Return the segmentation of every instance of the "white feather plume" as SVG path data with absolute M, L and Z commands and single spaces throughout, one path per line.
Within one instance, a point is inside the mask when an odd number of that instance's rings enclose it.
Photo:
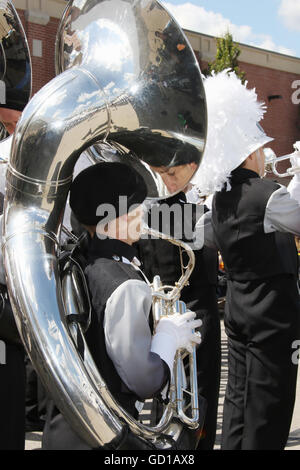
M 247 81 L 244 85 L 234 72 L 226 70 L 205 79 L 204 84 L 206 96 L 208 117 L 208 126 L 206 146 L 201 164 L 192 181 L 200 192 L 204 194 L 211 194 L 222 189 L 225 183 L 230 190 L 229 176 L 231 172 L 241 164 L 249 155 L 272 139 L 267 136 L 258 125 L 266 111 L 265 103 L 258 102 L 255 89 L 246 89 Z

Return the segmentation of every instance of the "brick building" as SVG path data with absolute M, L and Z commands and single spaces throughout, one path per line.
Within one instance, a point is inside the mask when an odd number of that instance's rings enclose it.
M 242 44 L 238 44 L 241 51 L 239 59 L 239 68 L 246 73 L 246 79 L 250 88 L 255 88 L 260 100 L 266 103 L 268 110 L 261 124 L 267 134 L 275 138 L 275 141 L 269 144 L 278 156 L 287 154 L 293 152 L 293 144 L 300 139 L 300 58 L 290 56 Z M 216 39 L 212 36 L 186 31 L 187 36 L 195 52 L 201 67 L 203 70 L 207 67 L 207 63 L 214 60 L 216 53 Z M 294 104 L 292 100 L 293 95 L 297 100 L 299 104 Z M 280 170 L 283 170 L 286 164 L 282 164 Z
M 55 63 L 54 59 L 55 43 L 57 30 L 61 16 L 67 3 L 66 0 L 11 0 L 22 21 L 31 53 L 33 72 L 33 94 L 36 92 L 51 79 L 55 76 Z
M 238 44 L 241 50 L 240 61 L 240 68 L 245 72 L 249 87 L 256 88 L 259 98 L 267 104 L 268 112 L 263 122 L 263 126 L 267 134 L 276 138 L 275 142 L 270 145 L 278 156 L 289 153 L 293 150 L 292 146 L 295 141 L 300 140 L 300 104 L 296 105 L 292 101 L 292 95 L 297 96 L 300 103 L 300 59 L 293 57 L 242 44 Z M 27 37 L 32 56 L 33 72 L 33 94 L 37 91 L 55 75 L 54 53 L 56 33 L 60 18 L 66 5 L 66 0 L 12 0 L 22 20 Z M 200 67 L 204 69 L 209 61 L 214 59 L 216 52 L 216 41 L 214 37 L 189 31 L 185 31 L 200 63 Z

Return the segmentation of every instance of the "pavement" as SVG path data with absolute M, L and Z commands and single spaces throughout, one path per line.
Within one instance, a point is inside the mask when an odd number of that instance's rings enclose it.
M 215 450 L 219 450 L 220 448 L 222 425 L 222 415 L 227 379 L 227 358 L 228 356 L 226 334 L 225 336 L 223 321 L 222 322 L 222 336 L 221 340 L 222 352 L 221 375 L 221 379 L 218 411 L 217 424 L 217 433 L 215 446 Z M 289 438 L 285 450 L 300 450 L 300 375 L 298 372 L 298 379 L 295 405 Z M 42 432 L 31 432 L 26 434 L 26 445 L 25 450 L 36 450 L 41 448 Z

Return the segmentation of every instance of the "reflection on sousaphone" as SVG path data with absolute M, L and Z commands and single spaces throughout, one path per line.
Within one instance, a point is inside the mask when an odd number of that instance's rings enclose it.
M 30 99 L 32 86 L 31 62 L 29 49 L 25 33 L 20 19 L 12 3 L 9 1 L 0 3 L 0 143 L 0 163 L 7 163 L 9 156 L 12 138 L 6 139 L 12 135 L 23 110 Z M 3 191 L 4 185 L 1 181 L 1 191 Z
M 79 355 L 66 318 L 66 306 L 60 279 L 59 262 L 61 224 L 75 164 L 83 151 L 100 141 L 124 150 L 124 157 L 133 152 L 143 166 L 149 156 L 155 154 L 162 157 L 161 165 L 166 165 L 179 153 L 194 152 L 196 167 L 200 164 L 206 138 L 206 104 L 200 70 L 192 49 L 178 25 L 160 4 L 152 0 L 73 0 L 68 3 L 59 28 L 57 43 L 58 76 L 36 94 L 26 107 L 17 126 L 8 171 L 4 231 L 5 235 L 4 254 L 9 290 L 18 327 L 29 356 L 49 393 L 66 419 L 88 445 L 93 448 L 112 444 L 123 437 L 126 426 L 136 435 L 159 448 L 170 448 L 171 442 L 176 443 L 181 433 L 182 425 L 174 416 L 172 405 L 168 407 L 161 420 L 155 427 L 142 425 L 125 412 L 111 395 L 87 350 L 84 359 Z M 157 37 L 155 31 L 167 31 L 169 39 L 174 39 L 179 55 L 184 50 L 184 66 L 171 67 L 163 52 L 161 38 Z
M 195 164 L 198 167 L 202 157 L 206 136 L 206 108 L 205 95 L 197 61 L 180 28 L 161 5 L 154 3 L 154 7 L 137 5 L 134 12 L 126 1 L 113 6 L 117 11 L 112 15 L 110 1 L 94 2 L 93 8 L 87 8 L 83 16 L 78 5 L 74 3 L 66 21 L 61 23 L 56 46 L 56 69 L 58 73 L 77 67 L 94 71 L 97 75 L 103 99 L 108 104 L 107 129 L 110 137 L 104 139 L 111 145 L 128 149 L 146 163 L 156 155 L 161 165 L 167 166 L 176 154 L 181 153 L 182 164 L 189 163 L 189 154 L 193 152 Z M 167 193 L 165 186 L 162 193 L 149 193 L 149 197 L 164 197 Z M 85 94 L 91 105 L 95 97 L 94 94 Z M 70 44 L 71 40 L 76 34 L 76 43 Z
M 135 152 L 129 151 L 124 147 L 119 145 L 115 142 L 111 143 L 107 142 L 100 142 L 88 148 L 85 154 L 90 161 L 95 163 L 112 159 L 114 154 L 116 155 L 116 160 L 122 160 L 122 162 L 134 167 L 141 175 L 145 179 L 148 190 L 148 200 L 164 199 L 185 189 L 198 168 L 199 162 L 199 158 L 198 149 L 191 145 L 182 143 L 178 152 L 174 150 L 173 154 L 167 152 L 162 149 L 156 149 L 156 152 L 151 152 L 152 146 L 150 144 L 148 149 L 144 149 L 144 153 L 139 152 L 140 148 L 146 146 L 135 142 L 134 146 L 127 142 L 127 148 L 135 148 Z
M 28 45 L 22 24 L 12 3 L 9 1 L 0 3 L 0 122 L 2 123 L 1 136 L 1 140 L 13 132 L 21 113 L 28 102 L 31 94 L 31 63 Z

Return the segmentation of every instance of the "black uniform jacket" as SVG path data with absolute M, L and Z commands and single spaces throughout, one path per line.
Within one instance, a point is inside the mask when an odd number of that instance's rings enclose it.
M 288 334 L 292 343 L 293 332 L 290 326 L 300 313 L 299 306 L 299 296 L 297 283 L 298 269 L 298 257 L 293 234 L 283 231 L 273 230 L 266 234 L 266 214 L 269 202 L 277 191 L 281 191 L 280 186 L 273 181 L 260 179 L 256 172 L 245 169 L 237 169 L 232 174 L 230 191 L 221 191 L 215 195 L 212 208 L 212 223 L 214 236 L 223 258 L 228 278 L 227 298 L 228 324 L 239 325 L 240 333 L 255 342 L 264 341 L 276 336 L 283 341 L 284 334 Z

